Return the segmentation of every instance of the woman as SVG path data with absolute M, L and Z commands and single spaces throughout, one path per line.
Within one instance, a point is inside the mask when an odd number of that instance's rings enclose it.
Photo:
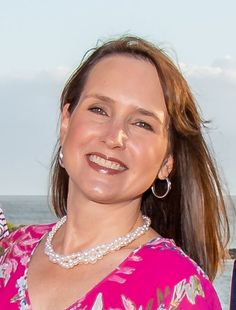
M 224 256 L 224 248 L 222 224 L 226 229 L 225 235 L 228 239 L 228 226 L 222 194 L 216 171 L 201 133 L 202 122 L 188 86 L 182 75 L 164 52 L 145 40 L 134 37 L 124 37 L 108 42 L 93 50 L 68 81 L 61 96 L 61 121 L 59 142 L 52 167 L 52 184 L 51 189 L 52 205 L 60 221 L 56 224 L 25 227 L 12 234 L 4 243 L 5 255 L 2 259 L 2 277 L 0 299 L 7 309 L 70 309 L 221 309 L 218 299 L 210 281 L 214 279 L 219 263 Z

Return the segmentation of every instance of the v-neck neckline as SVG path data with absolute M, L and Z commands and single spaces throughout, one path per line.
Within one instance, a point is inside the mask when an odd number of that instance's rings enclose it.
M 134 255 L 138 255 L 138 253 L 151 243 L 157 240 L 161 240 L 166 238 L 160 237 L 159 236 L 153 238 L 145 243 L 137 247 L 130 252 L 114 269 L 101 280 L 85 293 L 74 302 L 68 307 L 64 310 L 67 310 L 74 309 L 78 303 L 83 302 L 87 297 L 91 295 L 110 278 L 117 272 L 124 267 L 130 259 L 130 257 Z M 50 229 L 41 236 L 38 241 L 29 252 L 29 256 L 24 274 L 25 284 L 26 282 L 25 289 L 25 296 L 26 302 L 28 306 L 32 307 L 29 294 L 28 287 L 28 271 L 31 259 L 34 253 L 38 247 L 41 242 L 51 230 L 55 224 L 48 224 L 51 226 Z

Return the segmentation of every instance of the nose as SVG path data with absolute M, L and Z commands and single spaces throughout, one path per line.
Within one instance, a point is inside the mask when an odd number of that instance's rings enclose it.
M 126 142 L 128 138 L 128 136 L 123 126 L 117 124 L 113 124 L 107 128 L 106 134 L 104 135 L 103 140 L 109 148 L 119 148 L 124 149 L 126 146 Z

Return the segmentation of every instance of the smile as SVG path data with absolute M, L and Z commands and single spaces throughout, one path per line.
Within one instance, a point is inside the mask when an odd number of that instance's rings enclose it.
M 99 156 L 95 155 L 89 155 L 89 161 L 90 161 L 102 167 L 115 170 L 118 171 L 123 171 L 127 169 L 125 166 L 113 161 L 109 160 L 107 160 Z

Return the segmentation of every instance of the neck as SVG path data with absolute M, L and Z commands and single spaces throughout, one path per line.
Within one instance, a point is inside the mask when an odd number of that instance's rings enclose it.
M 140 208 L 141 199 L 133 200 L 129 202 L 112 204 L 104 204 L 95 202 L 85 198 L 80 193 L 70 190 L 68 195 L 67 206 L 67 222 L 63 225 L 55 236 L 54 244 L 61 254 L 65 254 L 80 250 L 83 250 L 105 242 L 109 242 L 118 237 L 126 234 L 144 223 L 141 215 Z

